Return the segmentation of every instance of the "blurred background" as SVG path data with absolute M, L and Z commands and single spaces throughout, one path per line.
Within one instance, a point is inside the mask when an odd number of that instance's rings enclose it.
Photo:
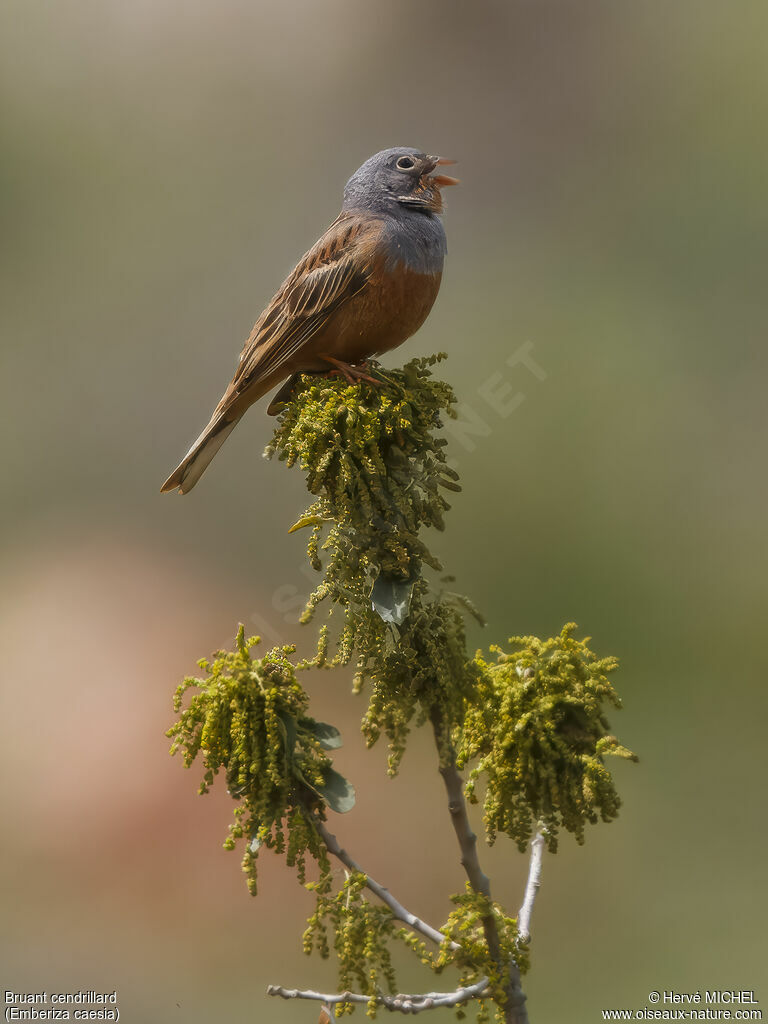
M 344 181 L 371 152 L 400 143 L 457 158 L 462 186 L 447 193 L 448 262 L 439 301 L 423 330 L 385 363 L 445 349 L 443 371 L 462 401 L 450 448 L 465 485 L 435 546 L 490 622 L 470 636 L 473 648 L 527 632 L 549 635 L 574 619 L 599 653 L 620 656 L 616 683 L 626 705 L 611 723 L 643 763 L 614 767 L 624 806 L 621 818 L 548 856 L 533 922 L 533 967 L 525 982 L 532 1022 L 595 1022 L 604 1008 L 642 1008 L 651 989 L 757 988 L 765 958 L 766 470 L 767 7 L 756 2 L 439 2 L 192 0 L 6 0 L 0 13 L 2 276 L 0 581 L 2 989 L 116 991 L 125 1022 L 316 1021 L 316 1005 L 267 1000 L 266 983 L 333 988 L 334 967 L 301 953 L 300 935 L 312 901 L 274 856 L 263 857 L 260 898 L 249 899 L 237 856 L 221 849 L 232 807 L 223 790 L 198 798 L 199 772 L 167 757 L 172 689 L 200 657 L 231 643 L 239 621 L 270 643 L 301 641 L 296 612 L 309 588 L 303 538 L 286 534 L 306 500 L 300 473 L 260 458 L 274 423 L 254 407 L 190 496 L 159 495 L 159 487 L 202 427 L 230 377 L 244 336 L 287 272 L 337 213 Z M 339 768 L 357 784 L 358 807 L 331 824 L 351 853 L 418 914 L 438 925 L 464 883 L 428 735 L 415 735 L 398 780 L 386 780 L 384 746 L 365 753 L 358 729 L 364 706 L 344 672 L 307 678 L 316 715 L 343 728 Z M 522 897 L 527 861 L 504 839 L 483 856 L 497 898 L 514 910 Z M 405 968 L 400 985 L 417 992 L 436 983 L 419 969 Z

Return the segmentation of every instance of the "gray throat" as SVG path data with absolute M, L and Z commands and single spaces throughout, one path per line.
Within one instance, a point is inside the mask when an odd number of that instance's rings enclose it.
M 434 275 L 442 272 L 447 246 L 444 228 L 439 216 L 431 213 L 400 208 L 385 218 L 385 236 L 388 246 L 387 270 L 401 264 L 411 272 Z

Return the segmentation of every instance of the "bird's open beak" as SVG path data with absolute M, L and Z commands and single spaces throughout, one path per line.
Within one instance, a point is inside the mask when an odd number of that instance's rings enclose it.
M 414 182 L 414 186 L 407 194 L 396 197 L 397 201 L 408 207 L 420 209 L 426 209 L 434 213 L 443 213 L 443 203 L 440 188 L 459 184 L 459 180 L 446 175 L 433 175 L 431 172 L 440 165 L 451 165 L 457 161 L 436 156 L 426 156 L 420 160 L 421 168 L 418 182 Z
M 430 175 L 429 182 L 439 188 L 460 184 L 459 179 L 446 175 L 432 175 L 431 172 L 438 166 L 452 165 L 457 162 L 452 159 L 429 155 L 426 159 L 430 162 L 425 169 L 425 173 Z

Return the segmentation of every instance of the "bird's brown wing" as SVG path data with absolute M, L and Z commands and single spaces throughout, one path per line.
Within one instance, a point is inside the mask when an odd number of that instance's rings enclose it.
M 235 375 L 218 404 L 208 424 L 178 467 L 163 485 L 163 492 L 177 488 L 184 493 L 192 488 L 236 424 L 250 405 L 282 380 L 303 367 L 300 350 L 314 338 L 341 305 L 367 287 L 382 226 L 380 222 L 343 212 L 310 251 L 304 256 L 258 320 L 244 346 Z
M 372 258 L 382 226 L 376 221 L 363 221 L 347 214 L 341 214 L 314 246 L 302 259 L 257 322 L 243 349 L 238 367 L 224 400 L 230 405 L 265 378 L 270 377 L 291 361 L 305 344 L 312 339 L 339 307 L 366 287 L 371 273 Z

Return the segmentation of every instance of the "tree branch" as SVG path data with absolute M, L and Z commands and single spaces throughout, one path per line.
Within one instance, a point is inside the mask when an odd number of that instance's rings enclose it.
M 439 770 L 443 779 L 448 799 L 448 807 L 461 852 L 461 863 L 474 890 L 491 900 L 490 880 L 481 869 L 477 851 L 477 839 L 469 820 L 463 789 L 463 781 L 456 766 L 455 750 L 451 741 L 443 713 L 439 708 L 433 707 L 430 715 L 440 763 Z M 505 1016 L 508 1024 L 529 1024 L 525 1005 L 526 997 L 522 991 L 519 970 L 514 962 L 502 963 L 498 930 L 494 916 L 490 914 L 481 919 L 490 957 L 508 977 Z
M 444 942 L 446 937 L 443 933 L 429 925 L 408 910 L 392 896 L 388 889 L 377 882 L 341 847 L 335 835 L 331 833 L 317 816 L 313 814 L 313 822 L 329 853 L 335 857 L 351 871 L 365 875 L 367 888 L 377 896 L 392 912 L 395 918 L 405 923 L 413 930 L 438 945 Z M 457 949 L 461 947 L 458 943 L 452 942 L 451 947 Z
M 374 997 L 377 1005 L 381 1005 L 392 1011 L 397 1011 L 407 1014 L 443 1007 L 452 1007 L 481 996 L 487 988 L 488 978 L 484 977 L 472 985 L 460 988 L 452 992 L 434 992 L 418 994 L 400 994 L 393 996 L 378 995 Z M 344 1002 L 368 1004 L 372 997 L 359 993 L 346 992 L 331 994 L 308 990 L 289 989 L 276 985 L 268 985 L 266 994 L 287 999 L 299 998 L 320 1001 L 331 1006 Z
M 538 830 L 531 843 L 531 852 L 529 872 L 523 902 L 518 915 L 518 931 L 520 939 L 527 943 L 530 939 L 530 921 L 536 896 L 541 883 L 541 877 L 544 846 L 544 837 Z

